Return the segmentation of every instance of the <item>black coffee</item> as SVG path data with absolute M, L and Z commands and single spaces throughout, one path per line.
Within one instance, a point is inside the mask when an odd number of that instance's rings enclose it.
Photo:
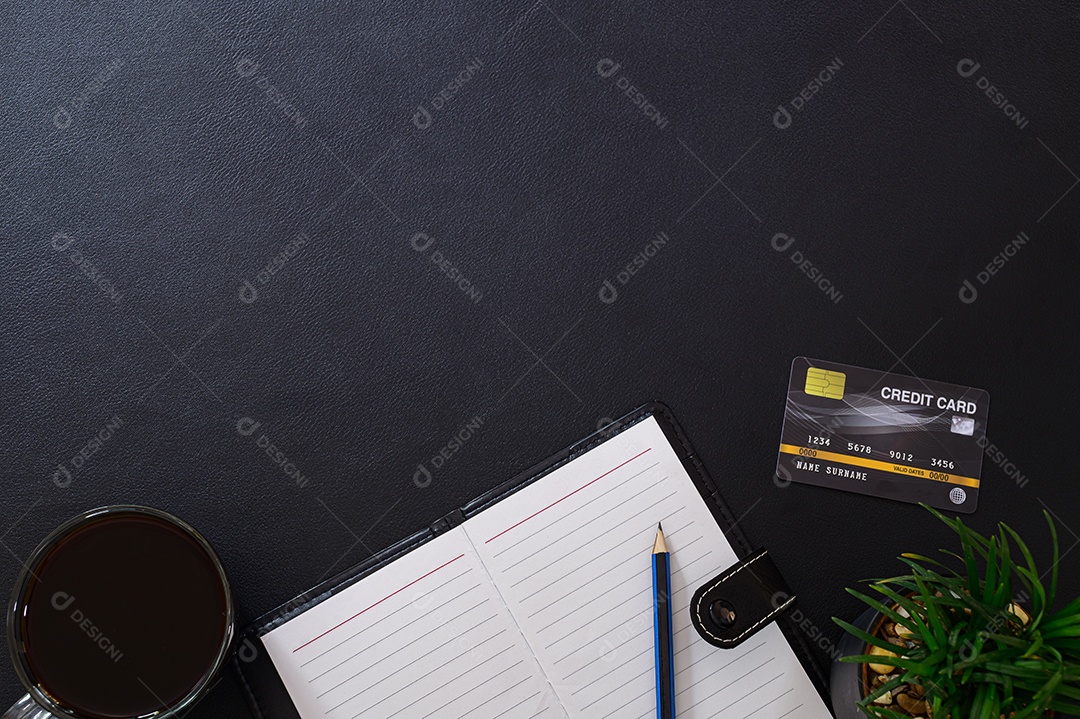
M 148 515 L 107 515 L 73 531 L 42 559 L 29 585 L 22 624 L 27 660 L 39 684 L 58 704 L 85 716 L 103 719 L 140 716 L 170 707 L 184 698 L 212 667 L 226 633 L 227 594 L 213 560 L 193 537 L 166 521 Z

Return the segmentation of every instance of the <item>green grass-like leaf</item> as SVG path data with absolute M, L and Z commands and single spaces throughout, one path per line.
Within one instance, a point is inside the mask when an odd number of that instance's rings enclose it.
M 932 508 L 925 507 L 957 534 L 960 550 L 941 549 L 945 562 L 918 553 L 905 553 L 900 558 L 908 573 L 867 582 L 876 597 L 850 588 L 848 592 L 909 633 L 913 646 L 906 649 L 834 617 L 838 625 L 867 644 L 896 653 L 896 657 L 864 653 L 841 661 L 878 664 L 893 667 L 888 680 L 859 703 L 861 710 L 871 719 L 907 719 L 906 715 L 872 703 L 875 698 L 905 683 L 921 686 L 933 716 L 960 719 L 997 719 L 1002 715 L 1016 719 L 1043 716 L 1048 710 L 1080 714 L 1080 597 L 1054 611 L 1058 583 L 1059 541 L 1051 513 L 1044 511 L 1053 544 L 1052 567 L 1042 574 L 1025 540 L 1003 522 L 989 538 Z M 1041 580 L 1045 574 L 1051 575 L 1048 588 Z

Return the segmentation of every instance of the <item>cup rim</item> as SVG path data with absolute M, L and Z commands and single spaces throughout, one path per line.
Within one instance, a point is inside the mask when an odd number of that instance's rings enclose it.
M 42 540 L 23 564 L 12 590 L 7 610 L 7 641 L 9 653 L 18 678 L 34 701 L 46 710 L 63 719 L 98 719 L 64 706 L 42 688 L 36 679 L 23 650 L 22 611 L 25 606 L 24 595 L 36 568 L 45 556 L 73 531 L 95 520 L 114 515 L 138 515 L 149 516 L 166 522 L 184 531 L 204 550 L 217 571 L 225 596 L 225 631 L 217 654 L 209 669 L 183 698 L 173 706 L 135 717 L 130 719 L 164 719 L 175 716 L 202 698 L 214 681 L 230 655 L 235 632 L 235 604 L 231 585 L 221 560 L 208 541 L 193 527 L 181 519 L 164 510 L 133 504 L 119 504 L 99 507 L 82 512 L 59 525 Z

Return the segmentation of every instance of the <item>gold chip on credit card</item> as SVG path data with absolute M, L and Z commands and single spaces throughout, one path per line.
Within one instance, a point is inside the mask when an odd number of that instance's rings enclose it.
M 843 398 L 846 376 L 843 372 L 832 371 L 811 367 L 807 371 L 804 391 L 808 394 L 838 400 Z

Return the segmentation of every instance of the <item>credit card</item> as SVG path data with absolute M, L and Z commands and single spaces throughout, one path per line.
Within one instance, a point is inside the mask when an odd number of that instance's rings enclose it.
M 792 481 L 931 506 L 962 513 L 976 511 L 984 453 L 977 442 L 984 436 L 990 395 L 984 390 L 797 356 L 792 365 L 776 473 L 780 481 Z

